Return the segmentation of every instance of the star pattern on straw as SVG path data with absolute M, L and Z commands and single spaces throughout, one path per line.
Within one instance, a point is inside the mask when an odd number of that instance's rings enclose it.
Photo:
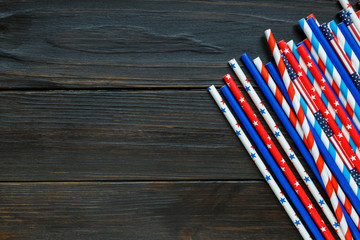
M 311 205 L 310 203 L 307 207 L 310 209 L 314 208 L 313 207 L 312 203 Z
M 327 40 L 328 41 L 330 41 L 334 39 L 334 37 L 326 23 L 323 24 L 319 26 L 319 27 L 323 34 Z
M 251 158 L 255 158 L 256 157 L 256 153 L 251 153 L 250 156 L 251 154 Z
M 251 91 L 251 88 L 248 86 L 245 87 L 246 91 Z
M 320 207 L 321 206 L 325 204 L 324 200 L 322 198 L 319 202 Z
M 310 178 L 307 176 L 305 176 L 304 180 L 306 183 L 310 181 Z
M 239 100 L 241 103 L 245 102 L 245 100 L 242 96 Z
M 265 179 L 268 181 L 272 180 L 270 179 L 272 178 L 268 175 L 266 175 Z
M 237 130 L 236 131 L 236 135 L 239 135 L 237 136 L 241 135 L 241 131 Z
M 281 136 L 280 132 L 276 131 L 275 130 L 275 135 L 276 137 L 280 137 Z
M 281 198 L 280 200 L 281 204 L 283 204 L 287 201 L 286 200 L 285 198 Z
M 346 127 L 348 130 L 352 129 L 352 126 L 349 124 L 347 124 Z
M 221 108 L 222 113 L 226 113 L 226 108 Z
M 260 113 L 263 114 L 265 114 L 265 109 L 260 109 Z
M 340 131 L 337 136 L 339 139 L 343 137 L 343 135 Z
M 297 220 L 293 223 L 297 226 L 301 225 L 301 224 L 300 220 Z
M 343 8 L 338 14 L 340 18 L 345 24 L 347 26 L 351 25 L 353 23 L 349 15 L 348 16 L 346 12 Z
M 326 227 L 321 227 L 321 231 L 324 232 L 326 231 Z
M 230 63 L 231 68 L 234 68 L 232 69 L 236 68 L 236 67 L 235 63 Z

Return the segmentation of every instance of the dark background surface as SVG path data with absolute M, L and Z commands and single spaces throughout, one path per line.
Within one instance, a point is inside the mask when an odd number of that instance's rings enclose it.
M 300 239 L 300 236 L 206 90 L 210 84 L 223 85 L 222 76 L 231 71 L 226 61 L 247 52 L 252 59 L 259 55 L 265 63 L 272 60 L 263 32 L 271 27 L 276 39 L 300 41 L 305 38 L 296 22 L 313 12 L 320 23 L 334 19 L 341 6 L 335 1 L 148 1 L 73 1 L 1 1 L 0 6 L 0 176 L 0 239 L 256 239 Z

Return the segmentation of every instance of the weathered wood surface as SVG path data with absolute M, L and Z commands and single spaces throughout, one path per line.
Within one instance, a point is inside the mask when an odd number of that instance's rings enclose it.
M 297 25 L 299 19 L 313 12 L 320 22 L 330 21 L 342 7 L 335 1 L 82 1 L 1 1 L 0 6 L 0 147 L 0 188 L 1 192 L 0 217 L 0 239 L 301 239 L 299 235 L 205 89 L 211 84 L 222 85 L 221 77 L 229 71 L 227 61 L 246 52 L 253 58 L 259 56 L 267 63 L 271 58 L 263 33 L 266 28 L 272 28 L 277 39 L 301 41 L 304 37 Z
M 287 239 L 301 239 L 295 228 L 290 224 L 287 216 L 264 182 L 247 182 L 239 181 L 216 182 L 203 181 L 199 182 L 149 182 L 119 183 L 113 182 L 99 183 L 0 183 L 1 195 L 1 211 L 0 239 L 120 239 L 147 239 L 151 240 L 164 239 Z
M 296 22 L 311 13 L 315 14 L 320 22 L 331 20 L 341 8 L 336 1 L 217 1 L 106 1 L 29 1 L 25 2 L 11 1 L 1 3 L 0 30 L 0 88 L 42 88 L 49 89 L 84 88 L 126 88 L 159 87 L 175 88 L 184 87 L 205 87 L 213 83 L 221 83 L 220 77 L 228 71 L 226 62 L 231 58 L 237 58 L 246 51 L 252 57 L 261 56 L 265 62 L 271 60 L 270 55 L 263 32 L 268 28 L 272 28 L 278 39 L 300 41 L 305 38 Z

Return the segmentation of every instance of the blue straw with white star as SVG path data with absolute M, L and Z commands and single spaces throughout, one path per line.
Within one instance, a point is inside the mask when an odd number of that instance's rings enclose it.
M 284 208 L 293 223 L 303 238 L 304 239 L 312 239 L 302 222 L 297 216 L 295 212 L 277 184 L 274 178 L 267 169 L 266 166 L 239 125 L 227 106 L 214 86 L 210 86 L 208 90 L 229 123 L 249 154 L 274 193 L 281 204 Z M 258 149 L 263 149 L 262 154 L 287 194 L 311 231 L 317 239 L 324 239 L 306 210 L 298 198 L 296 194 L 275 162 L 275 161 L 269 152 L 253 127 L 231 93 L 230 89 L 226 86 L 221 88 L 221 89 L 226 98 L 240 119 L 242 123 L 252 137 Z

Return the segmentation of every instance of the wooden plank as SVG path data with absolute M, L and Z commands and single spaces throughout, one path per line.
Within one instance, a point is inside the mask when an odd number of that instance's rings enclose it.
M 0 187 L 2 196 L 0 208 L 1 214 L 0 239 L 135 239 L 231 239 L 302 239 L 279 203 L 265 182 L 235 182 L 178 182 L 90 183 L 1 183 Z
M 272 28 L 277 39 L 301 41 L 305 36 L 297 25 L 297 21 L 311 13 L 315 14 L 320 22 L 330 21 L 341 8 L 336 1 L 266 1 L 258 0 L 234 1 L 115 1 L 92 1 L 85 4 L 78 0 L 69 1 L 65 4 L 53 1 L 28 1 L 24 2 L 12 1 L 1 3 L 0 44 L 0 89 L 63 89 L 74 88 L 78 89 L 101 88 L 177 88 L 181 87 L 202 88 L 219 80 L 228 70 L 226 61 L 247 52 L 253 58 L 260 55 L 266 63 L 272 59 L 263 34 L 264 30 Z
M 0 174 L 0 181 L 21 181 L 25 180 L 38 181 L 65 180 L 119 180 L 182 179 L 261 179 L 258 171 L 206 90 L 201 91 L 74 91 L 10 92 L 0 92 L 0 164 L 3 170 Z

